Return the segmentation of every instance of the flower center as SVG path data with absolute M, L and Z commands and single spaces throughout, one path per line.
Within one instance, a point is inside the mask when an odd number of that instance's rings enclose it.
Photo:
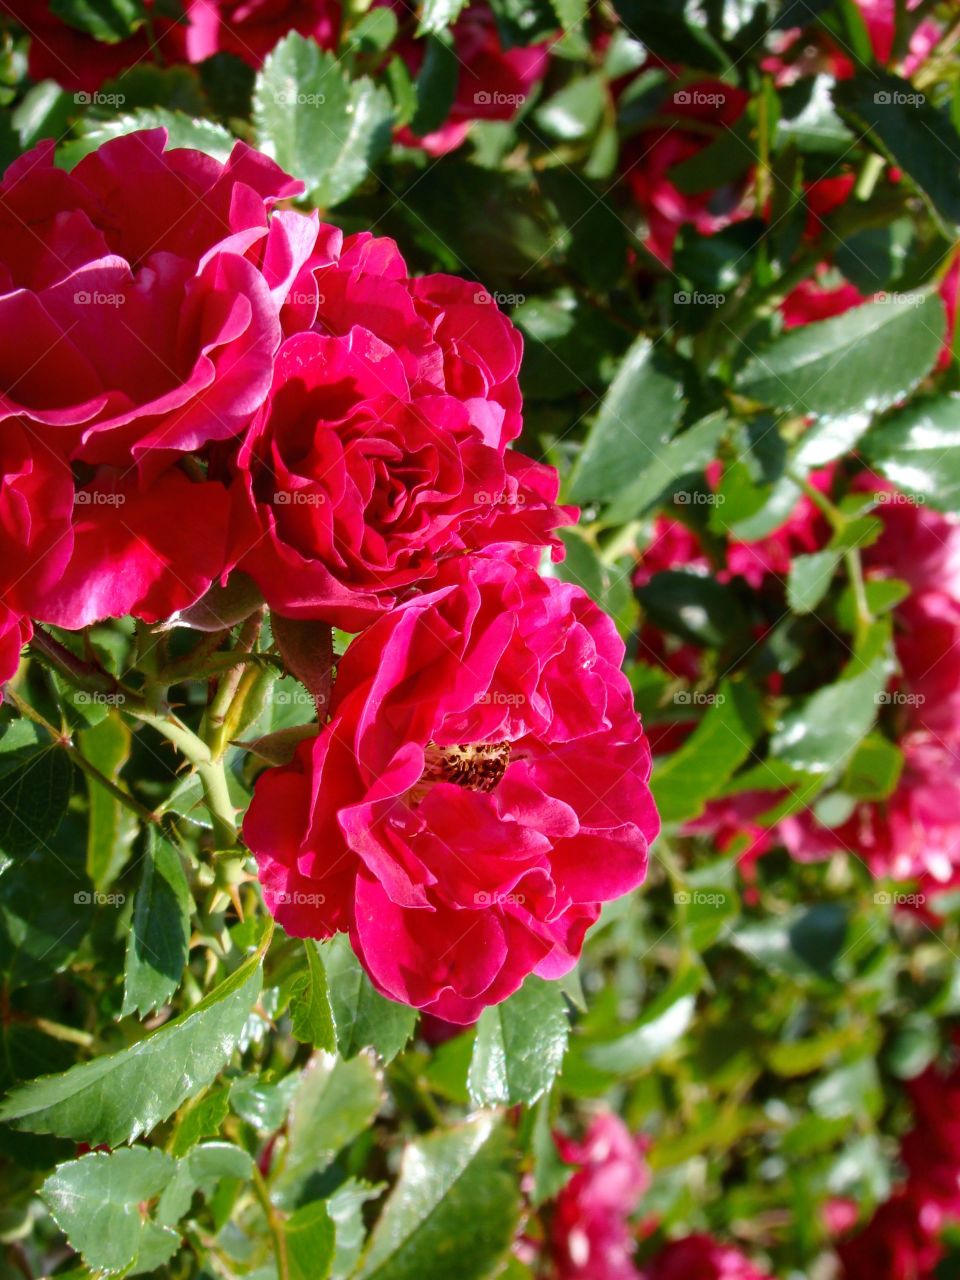
M 476 791 L 489 792 L 495 788 L 503 776 L 510 761 L 510 746 L 509 742 L 469 744 L 442 746 L 432 742 L 427 745 L 425 752 L 425 768 L 417 788 L 422 788 L 427 784 L 445 781 Z

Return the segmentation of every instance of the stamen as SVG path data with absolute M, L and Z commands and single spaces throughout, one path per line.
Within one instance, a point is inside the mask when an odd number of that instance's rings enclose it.
M 490 792 L 498 785 L 510 761 L 510 744 L 506 742 L 450 745 L 445 747 L 432 742 L 426 747 L 424 772 L 417 787 L 417 791 L 429 784 L 444 781 L 481 792 Z

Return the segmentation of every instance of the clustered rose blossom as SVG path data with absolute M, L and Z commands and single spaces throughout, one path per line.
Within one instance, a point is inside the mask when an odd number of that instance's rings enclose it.
M 635 1244 L 628 1221 L 650 1184 L 650 1173 L 644 1158 L 647 1142 L 641 1137 L 634 1137 L 615 1113 L 603 1112 L 595 1116 L 581 1142 L 556 1133 L 555 1140 L 560 1157 L 569 1165 L 580 1166 L 555 1199 L 551 1212 L 549 1249 L 557 1280 L 635 1280 L 637 1272 L 633 1259 Z
M 688 834 L 710 835 L 721 849 L 733 849 L 747 870 L 751 862 L 780 843 L 799 861 L 815 861 L 845 850 L 860 858 L 876 878 L 919 879 L 931 889 L 954 883 L 960 873 L 960 675 L 960 521 L 913 501 L 873 474 L 864 471 L 853 480 L 852 490 L 876 495 L 874 514 L 884 527 L 879 539 L 862 553 L 866 577 L 904 580 L 910 592 L 893 610 L 895 652 L 899 669 L 887 692 L 882 722 L 904 755 L 902 771 L 892 794 L 882 801 L 861 801 L 840 825 L 824 826 L 808 808 L 771 826 L 762 821 L 781 797 L 775 792 L 747 792 L 712 801 L 703 815 L 687 825 Z M 740 577 L 757 590 L 782 601 L 792 557 L 821 549 L 830 532 L 816 504 L 803 495 L 786 522 L 763 539 L 749 544 L 733 539 L 727 544 L 724 565 L 712 568 L 694 532 L 678 522 L 659 518 L 653 540 L 638 564 L 635 582 L 643 586 L 656 572 L 684 566 L 728 582 Z M 640 630 L 641 656 L 679 678 L 695 681 L 700 676 L 701 654 L 687 641 L 673 648 L 659 628 L 647 621 Z M 653 747 L 677 748 L 692 722 L 652 729 Z M 827 493 L 838 477 L 835 468 L 828 468 L 810 477 L 817 488 Z
M 5 323 L 0 470 L 0 679 L 10 678 L 35 620 L 73 629 L 130 613 L 153 624 L 187 608 L 237 570 L 258 586 L 275 616 L 362 631 L 341 662 L 328 722 L 303 744 L 292 764 L 262 774 L 245 825 L 270 908 L 291 933 L 319 938 L 346 929 L 379 990 L 453 1022 L 468 1022 L 516 989 L 529 973 L 557 977 L 572 968 L 601 903 L 639 885 L 658 823 L 649 790 L 650 754 L 620 665 L 625 651 L 612 623 L 579 588 L 538 576 L 535 566 L 576 511 L 556 506 L 558 474 L 509 447 L 521 432 L 520 336 L 483 288 L 446 274 L 412 278 L 394 242 L 364 233 L 347 236 L 312 215 L 275 207 L 302 187 L 241 142 L 225 164 L 193 150 L 165 150 L 165 131 L 155 129 L 111 140 L 67 173 L 55 167 L 49 143 L 16 161 L 0 184 L 0 307 Z
M 876 1280 L 931 1280 L 944 1251 L 939 1239 L 944 1226 L 960 1219 L 960 1071 L 956 1066 L 946 1073 L 936 1065 L 929 1067 L 907 1086 L 913 1109 L 913 1126 L 901 1142 L 900 1159 L 906 1173 L 889 1200 L 880 1206 L 861 1230 L 837 1245 L 844 1280 L 861 1280 L 868 1275 Z
M 580 1143 L 560 1133 L 554 1135 L 560 1157 L 568 1164 L 579 1166 L 551 1205 L 547 1247 L 551 1276 L 558 1280 L 769 1280 L 742 1253 L 702 1232 L 665 1243 L 641 1266 L 635 1260 L 635 1230 L 630 1223 L 652 1181 L 644 1156 L 649 1142 L 642 1136 L 634 1137 L 617 1115 L 605 1111 L 594 1118 Z
M 257 855 L 267 904 L 289 934 L 321 937 L 345 929 L 378 990 L 453 1023 L 472 1023 L 484 1006 L 506 998 L 531 971 L 550 979 L 570 971 L 602 901 L 621 896 L 642 882 L 657 821 L 648 788 L 650 757 L 620 665 L 624 649 L 612 623 L 579 588 L 541 577 L 520 562 L 476 556 L 448 561 L 427 592 L 402 602 L 354 640 L 338 671 L 329 721 L 316 738 L 301 745 L 292 764 L 261 775 L 243 829 Z
M 0 16 L 10 16 L 30 34 L 29 73 L 34 80 L 53 79 L 65 88 L 91 94 L 136 64 L 199 64 L 218 54 L 233 55 L 257 70 L 281 38 L 292 32 L 314 41 L 323 49 L 336 50 L 341 33 L 341 0 L 183 0 L 183 15 L 176 19 L 152 0 L 146 0 L 149 19 L 127 38 L 113 44 L 97 40 L 58 17 L 48 0 L 0 0 Z M 399 130 L 399 139 L 437 156 L 461 146 L 474 120 L 508 120 L 515 116 L 547 71 L 548 53 L 546 44 L 504 49 L 491 11 L 482 3 L 472 3 L 462 12 L 452 28 L 458 80 L 448 120 L 424 137 L 415 136 L 409 128 Z M 415 77 L 424 58 L 423 43 L 402 32 L 396 49 Z M 416 20 L 416 6 L 406 0 L 376 0 L 394 10 L 401 23 L 412 28 Z

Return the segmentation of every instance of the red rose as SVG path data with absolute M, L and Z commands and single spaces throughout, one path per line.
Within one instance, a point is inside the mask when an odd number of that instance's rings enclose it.
M 285 293 L 288 281 L 276 278 L 278 269 L 296 270 L 291 228 L 305 222 L 298 214 L 279 215 L 267 224 L 270 204 L 301 189 L 266 158 L 239 142 L 225 165 L 193 149 L 164 151 L 165 130 L 150 130 L 109 141 L 67 173 L 53 166 L 53 144 L 45 142 L 13 164 L 0 185 L 0 315 L 6 336 L 0 361 L 0 417 L 20 416 L 35 423 L 49 446 L 68 459 L 125 466 L 152 453 L 151 466 L 169 455 L 233 436 L 246 426 L 268 390 L 280 333 L 273 288 Z
M 288 933 L 318 937 L 349 929 L 354 948 L 378 989 L 390 997 L 462 1024 L 515 991 L 530 972 L 556 978 L 573 966 L 601 902 L 629 891 L 641 883 L 658 822 L 647 784 L 651 758 L 620 666 L 624 648 L 611 622 L 580 590 L 504 561 L 467 558 L 450 564 L 432 593 L 409 600 L 372 625 L 353 643 L 340 665 L 329 723 L 297 752 L 293 764 L 261 774 L 244 826 L 246 841 L 256 854 L 267 905 Z
M 217 53 L 229 52 L 257 69 L 278 42 L 291 31 L 312 39 L 325 49 L 336 48 L 340 24 L 340 0 L 187 0 L 185 7 L 186 24 L 182 36 L 186 61 L 196 64 Z
M 414 395 L 400 356 L 368 331 L 355 326 L 345 338 L 305 331 L 288 339 L 278 356 L 273 389 L 241 449 L 236 563 L 257 582 L 270 605 L 285 615 L 319 618 L 354 631 L 384 610 L 407 588 L 434 575 L 443 559 L 466 550 L 507 543 L 540 545 L 551 540 L 550 530 L 573 515 L 553 505 L 559 482 L 555 471 L 485 441 L 464 401 L 448 394 Z M 485 307 L 478 323 L 496 314 Z
M 767 1276 L 757 1268 L 739 1251 L 701 1233 L 671 1242 L 646 1264 L 641 1273 L 642 1280 L 768 1280 Z

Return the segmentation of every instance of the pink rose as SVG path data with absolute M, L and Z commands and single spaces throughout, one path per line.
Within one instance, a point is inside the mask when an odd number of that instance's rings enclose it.
M 153 0 L 145 0 L 151 19 L 150 25 L 144 23 L 129 38 L 113 43 L 100 41 L 65 22 L 52 12 L 50 0 L 0 0 L 0 16 L 10 17 L 30 35 L 28 65 L 30 77 L 36 81 L 52 79 L 67 90 L 92 93 L 127 69 L 143 62 L 173 62 L 182 60 L 181 44 L 176 21 L 153 11 Z
M 553 506 L 560 482 L 555 472 L 485 439 L 464 400 L 446 393 L 416 394 L 400 355 L 367 330 L 355 325 L 345 337 L 307 331 L 288 338 L 278 356 L 272 392 L 242 446 L 238 459 L 240 503 L 236 541 L 237 565 L 257 582 L 270 605 L 285 615 L 320 618 L 352 631 L 361 628 L 411 586 L 433 576 L 444 558 L 468 550 L 513 543 L 537 547 L 552 540 L 552 529 L 575 518 L 573 511 Z M 491 307 L 477 307 L 477 325 L 503 320 Z
M 449 563 L 430 594 L 409 599 L 363 632 L 340 663 L 328 725 L 298 749 L 293 764 L 261 774 L 244 826 L 246 841 L 256 855 L 267 905 L 286 930 L 297 936 L 322 937 L 348 929 L 355 951 L 381 993 L 452 1022 L 467 1023 L 514 991 L 531 971 L 550 979 L 571 969 L 602 901 L 620 896 L 641 883 L 658 821 L 647 785 L 651 758 L 620 663 L 625 650 L 612 624 L 579 589 L 502 560 L 473 557 Z
M 418 145 L 434 157 L 448 153 L 463 144 L 473 120 L 510 120 L 517 114 L 535 87 L 546 75 L 549 47 L 545 44 L 503 49 L 493 14 L 485 4 L 472 3 L 461 14 L 452 29 L 458 72 L 456 92 L 447 120 L 435 131 L 419 138 L 407 127 L 400 131 L 400 140 L 410 145 Z M 419 73 L 425 54 L 424 41 L 411 38 L 399 40 L 397 48 L 414 77 Z M 417 9 L 406 0 L 393 0 L 391 6 L 403 22 Z
M 620 1118 L 613 1113 L 601 1113 L 594 1118 L 583 1141 L 578 1143 L 562 1135 L 555 1135 L 556 1145 L 564 1162 L 581 1166 L 557 1196 L 550 1221 L 551 1249 L 557 1280 L 636 1280 L 637 1272 L 632 1259 L 634 1243 L 628 1220 L 650 1184 L 650 1174 L 644 1158 L 647 1140 L 633 1137 Z
M 641 1273 L 642 1280 L 769 1280 L 768 1276 L 757 1268 L 739 1251 L 716 1240 L 705 1234 L 694 1234 L 685 1238 L 671 1242 L 646 1264 Z
M 521 336 L 484 288 L 459 278 L 440 274 L 412 278 L 394 241 L 365 232 L 345 237 L 337 228 L 321 225 L 308 260 L 296 276 L 282 312 L 285 335 L 312 329 L 317 333 L 347 338 L 355 328 L 366 331 L 395 353 L 402 364 L 412 399 L 446 393 L 464 402 L 470 420 L 488 444 L 500 449 L 520 435 L 522 402 L 518 379 L 522 347 Z
M 67 173 L 53 166 L 53 143 L 44 143 L 11 165 L 0 185 L 0 312 L 6 336 L 0 361 L 0 418 L 21 417 L 34 423 L 51 449 L 70 460 L 130 466 L 131 458 L 155 466 L 166 458 L 234 435 L 246 427 L 268 390 L 280 331 L 274 290 L 282 297 L 298 265 L 296 232 L 306 220 L 297 214 L 279 214 L 268 222 L 269 206 L 301 189 L 266 158 L 239 142 L 225 165 L 193 149 L 164 151 L 166 133 L 160 129 L 130 134 L 104 144 Z
M 91 479 L 77 489 L 73 502 L 69 559 L 45 589 L 35 591 L 32 613 L 36 619 L 77 630 L 101 619 L 133 615 L 153 624 L 194 603 L 223 572 L 226 561 L 230 502 L 224 485 L 211 481 L 193 481 L 176 466 L 149 480 L 139 481 L 134 470 L 103 466 L 96 469 Z
M 32 635 L 29 615 L 35 612 L 40 595 L 60 574 L 72 548 L 73 482 L 69 468 L 39 442 L 18 422 L 8 422 L 0 435 L 0 686 L 15 673 L 22 648 Z

